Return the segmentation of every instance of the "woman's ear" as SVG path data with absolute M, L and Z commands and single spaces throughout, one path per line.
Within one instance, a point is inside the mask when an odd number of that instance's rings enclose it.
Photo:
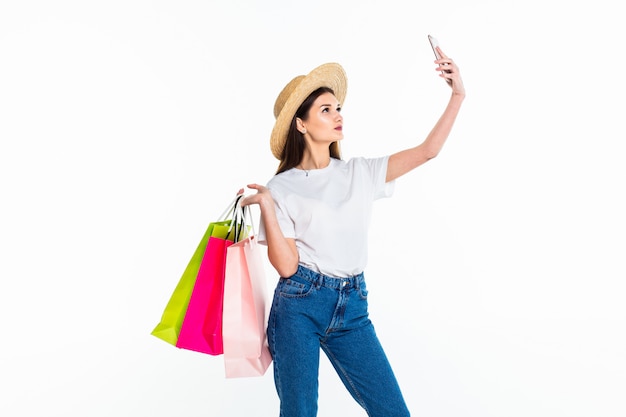
M 306 129 L 302 120 L 303 119 L 297 118 L 296 119 L 296 127 L 299 132 L 303 134 L 307 133 L 306 132 Z

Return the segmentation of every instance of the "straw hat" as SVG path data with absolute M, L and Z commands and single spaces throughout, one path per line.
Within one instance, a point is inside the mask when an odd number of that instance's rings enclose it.
M 301 75 L 296 77 L 289 82 L 283 89 L 276 100 L 274 108 L 274 114 L 276 121 L 271 135 L 270 142 L 271 151 L 276 158 L 280 160 L 286 141 L 291 122 L 297 110 L 305 99 L 314 91 L 321 87 L 326 87 L 331 88 L 334 92 L 336 97 L 340 103 L 344 102 L 347 90 L 347 78 L 344 70 L 338 63 L 326 63 L 314 69 L 307 76 Z

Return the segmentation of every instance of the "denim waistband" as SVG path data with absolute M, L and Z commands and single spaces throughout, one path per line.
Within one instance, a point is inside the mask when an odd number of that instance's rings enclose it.
M 322 274 L 307 268 L 301 265 L 298 265 L 298 269 L 295 275 L 296 275 L 318 286 L 323 286 L 329 288 L 339 289 L 356 288 L 356 289 L 360 288 L 361 284 L 364 280 L 364 273 L 362 272 L 358 275 L 347 277 L 333 277 Z

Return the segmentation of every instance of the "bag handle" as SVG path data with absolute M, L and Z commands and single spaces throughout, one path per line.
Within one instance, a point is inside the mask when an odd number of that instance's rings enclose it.
M 243 214 L 243 223 L 244 225 L 249 223 L 252 229 L 252 235 L 250 236 L 256 236 L 256 231 L 254 221 L 251 212 L 250 206 L 249 205 L 242 208 Z M 248 222 L 245 222 L 247 218 Z
M 233 228 L 235 232 L 233 241 L 235 243 L 239 241 L 244 225 L 244 216 L 240 205 L 240 201 L 244 196 L 242 193 L 233 200 L 232 205 L 231 223 L 226 235 L 225 239 L 228 239 Z M 229 211 L 227 208 L 227 212 Z
M 246 228 L 247 225 L 250 225 L 252 229 L 252 236 L 256 236 L 256 230 L 254 222 L 251 214 L 251 210 L 249 205 L 244 207 L 241 206 L 240 202 L 243 194 L 237 198 L 235 202 L 235 206 L 233 210 L 233 219 L 229 228 L 226 238 L 228 238 L 233 228 L 235 229 L 234 239 L 234 243 L 241 241 L 241 235 Z
M 232 218 L 235 213 L 235 210 L 237 206 L 237 203 L 242 196 L 243 198 L 243 194 L 240 194 L 235 197 L 229 204 L 222 214 L 218 217 L 218 221 L 222 221 L 226 220 L 228 213 L 231 212 L 230 218 L 231 217 Z

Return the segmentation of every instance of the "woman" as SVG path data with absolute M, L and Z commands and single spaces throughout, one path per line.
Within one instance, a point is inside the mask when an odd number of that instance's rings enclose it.
M 258 192 L 242 199 L 242 205 L 259 204 L 261 212 L 260 242 L 267 244 L 269 260 L 281 277 L 275 291 L 267 330 L 269 346 L 274 360 L 274 380 L 280 400 L 280 415 L 284 417 L 316 416 L 317 411 L 319 352 L 323 349 L 353 398 L 373 417 L 409 416 L 409 412 L 394 375 L 368 316 L 366 286 L 363 273 L 367 259 L 367 233 L 372 204 L 375 199 L 391 196 L 394 180 L 436 156 L 450 132 L 465 95 L 463 85 L 457 65 L 438 48 L 442 58 L 435 61 L 438 71 L 451 87 L 452 95 L 444 112 L 428 136 L 420 145 L 389 156 L 374 159 L 356 158 L 346 162 L 340 159 L 339 141 L 343 140 L 341 106 L 346 94 L 346 76 L 340 65 L 332 63 L 320 66 L 307 75 L 294 78 L 278 96 L 274 110 L 276 121 L 270 141 L 272 153 L 280 162 L 277 174 L 264 186 L 253 184 L 247 186 Z

